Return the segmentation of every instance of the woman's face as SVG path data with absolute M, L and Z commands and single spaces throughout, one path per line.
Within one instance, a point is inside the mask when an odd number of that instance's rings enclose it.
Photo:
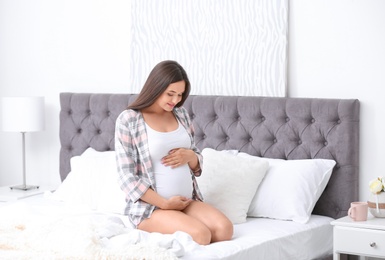
M 182 94 L 184 93 L 185 89 L 185 81 L 180 81 L 170 84 L 168 87 L 158 98 L 155 103 L 161 108 L 166 111 L 172 111 L 177 104 L 182 100 Z

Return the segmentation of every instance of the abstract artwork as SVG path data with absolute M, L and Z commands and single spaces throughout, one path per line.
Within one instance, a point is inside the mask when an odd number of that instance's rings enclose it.
M 160 61 L 169 59 L 178 61 L 187 71 L 192 87 L 191 94 L 212 95 L 265 96 L 286 96 L 287 68 L 288 0 L 133 0 L 131 8 L 132 27 L 130 64 L 132 81 L 131 85 L 135 91 L 139 92 L 152 68 Z

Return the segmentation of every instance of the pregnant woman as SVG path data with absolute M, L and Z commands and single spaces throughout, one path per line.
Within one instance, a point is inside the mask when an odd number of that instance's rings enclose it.
M 191 235 L 194 241 L 202 245 L 231 239 L 233 234 L 233 227 L 231 221 L 221 212 L 209 204 L 204 203 L 195 178 L 201 175 L 202 156 L 194 142 L 194 132 L 191 120 L 186 109 L 182 107 L 190 92 L 190 83 L 183 67 L 174 61 L 162 61 L 153 68 L 136 100 L 124 111 L 120 114 L 116 121 L 115 144 L 120 185 L 126 196 L 127 205 L 126 213 L 134 226 L 143 231 L 171 234 L 177 231 L 183 231 Z

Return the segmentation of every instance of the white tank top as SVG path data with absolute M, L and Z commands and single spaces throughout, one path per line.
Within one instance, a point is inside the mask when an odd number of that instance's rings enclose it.
M 156 183 L 156 192 L 167 199 L 177 195 L 184 196 L 188 198 L 192 198 L 193 187 L 191 173 L 188 164 L 174 168 L 164 166 L 161 162 L 162 158 L 167 155 L 170 150 L 177 148 L 185 148 L 189 149 L 191 145 L 190 137 L 184 127 L 178 122 L 178 129 L 170 132 L 158 132 L 146 124 L 148 139 L 149 150 L 154 171 Z

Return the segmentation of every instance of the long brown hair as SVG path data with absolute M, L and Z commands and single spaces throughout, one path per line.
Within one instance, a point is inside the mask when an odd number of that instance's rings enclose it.
M 148 77 L 141 91 L 136 99 L 133 103 L 128 106 L 128 109 L 132 109 L 139 110 L 151 106 L 162 93 L 167 89 L 170 84 L 181 81 L 185 81 L 185 91 L 183 92 L 181 101 L 175 106 L 178 107 L 182 106 L 189 95 L 191 89 L 189 80 L 187 74 L 182 66 L 175 61 L 170 60 L 166 60 L 159 63 L 153 68 Z

